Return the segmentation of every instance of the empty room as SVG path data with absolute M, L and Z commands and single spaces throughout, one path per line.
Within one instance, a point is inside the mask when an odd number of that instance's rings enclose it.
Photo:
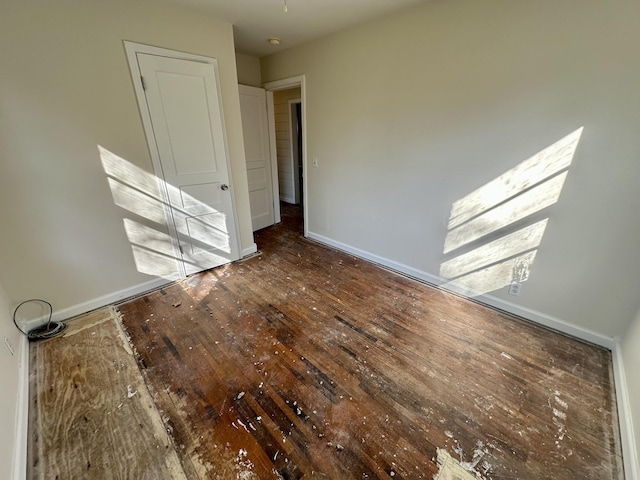
M 640 136 L 638 2 L 464 0 L 338 1 L 284 0 L 87 0 L 1 0 L 0 7 L 0 319 L 2 373 L 0 477 L 10 479 L 361 479 L 366 478 L 487 479 L 640 479 L 640 293 L 637 278 L 640 267 Z

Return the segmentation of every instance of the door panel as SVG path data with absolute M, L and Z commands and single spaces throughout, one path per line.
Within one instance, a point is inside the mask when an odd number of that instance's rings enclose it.
M 190 185 L 185 185 L 180 188 L 181 194 L 181 203 L 184 208 L 190 208 L 195 210 L 201 208 L 205 205 L 210 206 L 218 205 L 222 203 L 222 191 L 217 183 L 206 183 L 208 184 Z
M 266 98 L 266 93 L 264 89 L 239 85 L 241 111 L 249 192 L 253 231 L 275 224 L 274 210 L 274 201 L 267 117 Z
M 196 255 L 211 250 L 208 246 L 215 246 L 219 252 L 227 251 L 228 237 L 224 232 L 224 217 L 222 214 L 214 213 L 197 216 L 191 216 L 186 218 L 186 222 L 188 234 L 188 247 L 187 254 Z
M 190 274 L 220 265 L 239 258 L 239 254 L 228 171 L 228 165 L 218 91 L 217 72 L 213 64 L 138 53 L 137 59 L 144 81 L 146 98 L 169 200 L 175 240 L 179 246 L 186 273 Z
M 204 173 L 216 171 L 218 158 L 211 132 L 209 105 L 207 103 L 207 91 L 203 78 L 189 75 L 179 75 L 167 72 L 157 71 L 158 90 L 169 142 L 167 146 L 171 151 L 170 161 L 174 164 L 173 174 L 178 175 L 183 175 Z
M 251 213 L 257 215 L 255 216 L 269 215 L 268 206 L 270 200 L 267 196 L 264 189 L 261 190 L 257 190 L 249 193 L 250 198 L 250 202 L 254 205 L 254 208 Z M 263 207 L 265 210 L 259 210 L 258 207 Z

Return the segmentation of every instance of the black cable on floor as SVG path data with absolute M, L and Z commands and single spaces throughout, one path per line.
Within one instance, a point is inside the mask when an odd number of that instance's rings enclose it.
M 66 324 L 52 320 L 53 306 L 48 302 L 41 299 L 32 299 L 21 302 L 16 308 L 13 313 L 13 321 L 17 329 L 31 340 L 39 340 L 52 338 L 62 333 L 66 328 Z M 49 308 L 49 314 L 47 323 L 41 326 L 26 332 L 19 326 L 15 316 L 21 306 L 30 302 L 40 302 L 47 305 Z

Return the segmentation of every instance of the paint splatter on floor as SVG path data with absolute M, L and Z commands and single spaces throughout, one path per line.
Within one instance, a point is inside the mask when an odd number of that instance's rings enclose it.
M 434 480 L 477 480 L 477 478 L 466 470 L 454 459 L 451 456 L 445 449 L 437 449 L 437 463 L 439 467 L 439 472 L 434 476 Z

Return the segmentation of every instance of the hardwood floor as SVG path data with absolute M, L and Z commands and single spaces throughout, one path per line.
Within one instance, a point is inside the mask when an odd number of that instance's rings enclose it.
M 187 479 L 297 479 L 434 478 L 438 473 L 438 449 L 443 459 L 447 452 L 477 479 L 621 479 L 623 474 L 610 352 L 404 277 L 302 238 L 299 210 L 283 208 L 283 223 L 257 233 L 258 256 L 206 272 L 117 306 L 148 388 L 176 447 Z
M 160 409 L 165 413 L 188 474 L 193 478 L 432 478 L 437 472 L 437 449 L 442 447 L 481 478 L 522 478 L 587 479 L 620 478 L 622 468 L 610 352 L 567 337 L 390 272 L 366 262 L 301 238 L 298 211 L 285 207 L 283 224 L 259 232 L 257 239 L 261 254 L 249 260 L 215 269 L 118 307 Z

